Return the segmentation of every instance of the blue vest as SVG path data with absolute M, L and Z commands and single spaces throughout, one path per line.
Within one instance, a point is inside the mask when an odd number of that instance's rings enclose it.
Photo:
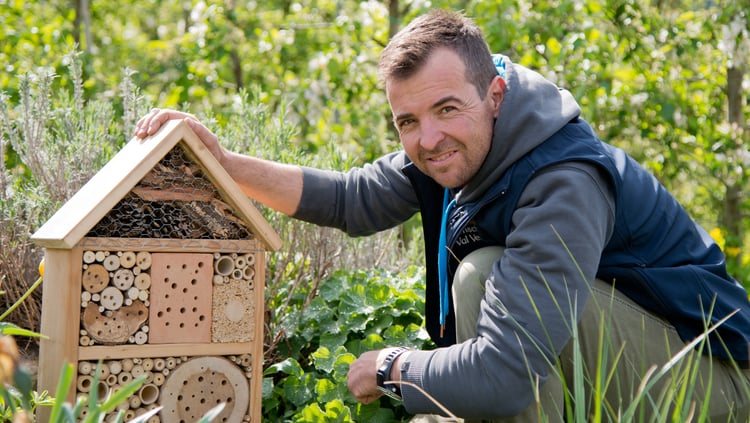
M 674 325 L 682 339 L 688 342 L 703 333 L 707 322 L 715 323 L 735 310 L 740 310 L 720 326 L 709 338 L 710 351 L 715 356 L 735 359 L 742 366 L 747 366 L 750 346 L 750 304 L 747 293 L 741 285 L 727 274 L 723 253 L 709 235 L 692 220 L 686 212 L 656 179 L 623 151 L 600 141 L 585 121 L 577 118 L 510 167 L 496 184 L 486 192 L 480 200 L 454 208 L 449 217 L 447 245 L 452 246 L 469 221 L 474 221 L 485 244 L 503 246 L 511 228 L 511 219 L 521 193 L 537 172 L 549 166 L 570 161 L 588 162 L 600 166 L 610 177 L 615 196 L 616 212 L 614 231 L 602 254 L 596 277 L 608 282 L 646 309 L 664 317 Z M 452 313 L 447 316 L 445 337 L 439 338 L 438 309 L 437 247 L 441 221 L 442 188 L 410 163 L 403 169 L 415 187 L 420 202 L 425 242 L 427 290 L 426 295 L 426 326 L 433 340 L 440 346 L 455 343 L 455 322 Z M 455 258 L 451 263 L 452 271 L 457 263 Z

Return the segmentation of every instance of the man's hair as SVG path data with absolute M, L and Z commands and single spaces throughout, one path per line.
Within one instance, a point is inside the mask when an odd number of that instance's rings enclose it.
M 392 80 L 401 80 L 409 78 L 419 71 L 434 50 L 442 47 L 449 48 L 461 58 L 465 66 L 466 79 L 477 88 L 479 95 L 483 98 L 493 78 L 498 74 L 491 57 L 491 53 L 480 28 L 470 19 L 457 12 L 442 10 L 434 10 L 413 20 L 393 37 L 381 54 L 379 61 L 379 77 L 384 84 Z

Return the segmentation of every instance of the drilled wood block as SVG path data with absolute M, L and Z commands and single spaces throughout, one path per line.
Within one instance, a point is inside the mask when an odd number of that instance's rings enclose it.
M 149 343 L 154 344 L 164 343 L 211 342 L 213 254 L 167 253 L 153 253 L 151 263 L 151 288 L 149 318 Z
M 208 356 L 191 359 L 177 367 L 168 377 L 161 390 L 160 402 L 163 407 L 161 413 L 162 421 L 171 422 L 195 422 L 206 412 L 220 403 L 225 403 L 225 407 L 215 420 L 219 422 L 241 422 L 248 410 L 249 400 L 251 394 L 248 380 L 241 369 L 225 358 Z
M 109 283 L 109 274 L 102 264 L 91 264 L 83 271 L 82 278 L 82 285 L 84 290 L 93 293 L 101 292 Z
M 89 302 L 82 315 L 82 324 L 89 336 L 98 342 L 105 344 L 115 344 L 127 342 L 128 338 L 136 332 L 146 320 L 148 313 L 147 308 L 142 302 L 137 300 L 132 305 L 121 307 L 111 312 L 109 316 L 100 313 L 97 305 Z

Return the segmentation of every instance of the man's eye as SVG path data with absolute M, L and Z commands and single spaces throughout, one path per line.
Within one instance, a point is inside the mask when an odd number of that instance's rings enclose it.
M 453 106 L 443 106 L 445 107 L 441 108 L 441 113 L 448 113 L 453 111 L 457 109 Z
M 397 125 L 399 129 L 403 129 L 409 126 L 409 125 L 413 124 L 414 120 L 412 119 L 404 119 L 406 120 L 399 121 Z

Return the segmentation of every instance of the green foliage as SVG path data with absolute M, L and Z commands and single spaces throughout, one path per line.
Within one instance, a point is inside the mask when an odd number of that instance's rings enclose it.
M 279 353 L 284 359 L 269 366 L 264 373 L 263 405 L 264 421 L 333 422 L 350 422 L 355 421 L 384 422 L 399 421 L 407 417 L 401 405 L 385 397 L 369 405 L 358 404 L 347 388 L 346 376 L 350 365 L 362 352 L 394 345 L 423 349 L 433 347 L 423 329 L 424 295 L 423 276 L 417 267 L 412 267 L 399 275 L 376 269 L 368 271 L 338 271 L 320 284 L 318 295 L 306 303 L 307 295 L 297 295 L 290 303 L 269 303 L 267 307 L 283 317 L 280 324 L 286 335 L 286 342 L 278 344 Z

